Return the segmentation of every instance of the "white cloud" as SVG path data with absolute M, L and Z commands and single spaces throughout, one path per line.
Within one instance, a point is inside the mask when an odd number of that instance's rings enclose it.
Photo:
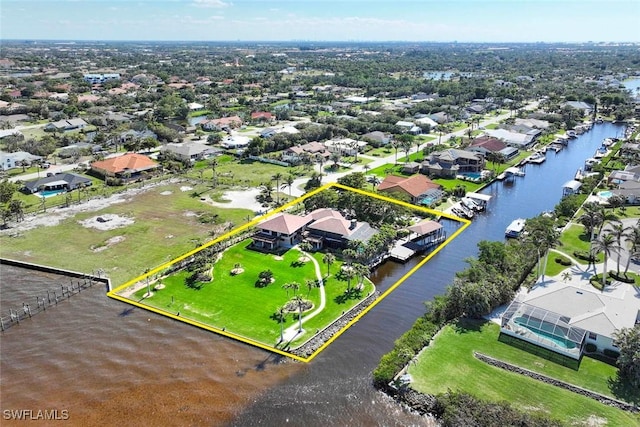
M 232 5 L 232 3 L 226 2 L 222 0 L 193 0 L 193 5 L 197 7 L 210 8 L 222 8 L 227 7 Z

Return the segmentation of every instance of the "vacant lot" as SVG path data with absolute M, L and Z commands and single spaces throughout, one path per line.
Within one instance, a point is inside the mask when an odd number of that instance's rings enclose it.
M 226 209 L 213 207 L 204 203 L 197 197 L 192 197 L 193 190 L 185 184 L 167 184 L 153 187 L 145 191 L 121 195 L 116 204 L 99 203 L 101 199 L 58 211 L 50 210 L 28 222 L 38 222 L 39 226 L 32 229 L 23 229 L 20 223 L 16 228 L 4 231 L 0 236 L 0 256 L 25 261 L 89 273 L 101 268 L 110 276 L 115 286 L 140 275 L 147 269 L 169 261 L 211 239 L 213 234 L 219 235 L 231 227 L 246 223 L 248 214 L 252 219 L 254 212 L 243 209 Z M 104 220 L 106 215 L 127 219 L 122 225 L 111 229 L 114 222 Z M 98 229 L 87 224 L 100 224 Z M 88 204 L 95 204 L 98 209 L 93 209 Z M 104 223 L 96 219 L 102 216 Z M 83 225 L 81 221 L 90 221 Z

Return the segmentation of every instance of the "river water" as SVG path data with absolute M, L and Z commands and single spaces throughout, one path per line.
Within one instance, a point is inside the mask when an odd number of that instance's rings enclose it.
M 503 240 L 505 227 L 516 217 L 530 217 L 553 208 L 561 198 L 562 187 L 594 152 L 605 137 L 622 136 L 623 126 L 605 123 L 580 136 L 559 154 L 549 153 L 544 164 L 527 166 L 525 176 L 511 183 L 497 182 L 482 191 L 493 196 L 487 211 L 473 220 L 473 224 L 311 362 L 304 364 L 275 357 L 269 353 L 107 298 L 103 287 L 95 286 L 2 333 L 0 341 L 0 410 L 67 410 L 70 424 L 79 425 L 285 425 L 434 425 L 433 421 L 408 412 L 371 388 L 371 372 L 381 357 L 392 348 L 393 343 L 424 311 L 424 302 L 443 292 L 457 271 L 465 268 L 465 258 L 476 255 L 479 240 Z M 0 300 L 2 313 L 21 307 L 24 302 L 68 282 L 68 278 L 1 265 L 0 270 Z M 412 260 L 406 264 L 386 263 L 377 270 L 372 278 L 382 290 L 387 288 L 420 260 Z M 13 425 L 3 413 L 2 425 Z

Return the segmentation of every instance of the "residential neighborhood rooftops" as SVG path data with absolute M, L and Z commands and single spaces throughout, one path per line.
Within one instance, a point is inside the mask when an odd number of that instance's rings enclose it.
M 389 175 L 382 181 L 378 187 L 378 191 L 402 191 L 407 193 L 413 197 L 417 197 L 432 189 L 438 189 L 440 186 L 432 181 L 424 175 L 417 174 L 410 177 L 405 177 L 393 175 Z
M 290 235 L 301 229 L 310 222 L 313 221 L 313 218 L 285 213 L 280 213 L 268 219 L 267 219 L 259 224 L 259 228 L 263 230 Z
M 129 153 L 124 155 L 107 159 L 106 160 L 98 161 L 91 163 L 91 168 L 109 174 L 113 174 L 122 173 L 126 171 L 137 172 L 157 168 L 158 164 L 147 156 L 135 153 Z

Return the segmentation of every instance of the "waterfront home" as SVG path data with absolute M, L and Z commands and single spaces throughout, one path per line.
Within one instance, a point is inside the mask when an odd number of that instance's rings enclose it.
M 622 197 L 626 204 L 633 205 L 640 205 L 640 182 L 636 181 L 627 181 L 619 184 L 617 188 L 611 190 L 611 194 L 613 195 Z
M 640 166 L 634 165 L 627 165 L 624 170 L 615 170 L 611 172 L 607 178 L 607 184 L 620 184 L 624 182 L 640 182 Z
M 617 281 L 600 292 L 587 282 L 574 280 L 569 283 L 557 280 L 551 280 L 537 286 L 528 291 L 524 290 L 519 293 L 503 314 L 501 322 L 501 332 L 574 359 L 580 359 L 586 344 L 591 343 L 601 352 L 605 350 L 619 351 L 613 344 L 613 336 L 616 331 L 624 327 L 631 328 L 640 321 L 640 300 L 634 286 Z
M 354 219 L 348 220 L 337 210 L 326 208 L 320 208 L 304 216 L 294 215 L 287 213 L 279 213 L 257 225 L 257 231 L 253 237 L 252 248 L 272 251 L 284 248 L 289 248 L 303 241 L 309 242 L 315 251 L 325 248 L 346 248 L 351 241 L 359 241 L 365 243 L 378 232 L 367 223 L 358 221 Z
M 448 149 L 443 151 L 431 153 L 428 157 L 422 164 L 421 172 L 427 175 L 437 177 L 446 177 L 453 178 L 458 175 L 462 175 L 466 173 L 480 173 L 484 168 L 485 161 L 483 155 L 464 150 L 454 149 Z
M 594 110 L 594 106 L 585 102 L 577 101 L 569 101 L 562 104 L 562 108 L 563 107 L 567 106 L 580 111 L 581 112 L 583 116 L 588 116 L 592 115 Z
M 366 244 L 374 235 L 378 233 L 377 229 L 373 228 L 366 222 L 362 222 L 355 219 L 348 220 L 337 210 L 325 208 L 320 208 L 308 214 L 312 221 L 306 227 L 305 236 L 305 240 L 312 244 L 314 251 L 325 248 L 342 249 L 347 248 L 350 242 L 358 241 Z
M 121 156 L 111 158 L 100 161 L 93 162 L 89 165 L 93 172 L 106 177 L 113 177 L 123 179 L 134 179 L 138 178 L 144 173 L 153 171 L 161 165 L 144 155 L 135 153 L 128 153 Z
M 70 191 L 79 188 L 87 187 L 92 185 L 92 180 L 88 178 L 75 174 L 62 172 L 62 173 L 51 174 L 49 176 L 30 181 L 26 181 L 21 189 L 21 191 L 27 194 L 31 194 L 43 191 L 54 191 L 59 190 Z
M 502 140 L 488 136 L 481 136 L 472 140 L 470 145 L 467 149 L 467 151 L 480 153 L 485 156 L 485 158 L 491 155 L 496 155 L 502 158 L 506 163 L 518 156 L 519 152 L 518 148 L 507 146 Z
M 263 221 L 257 225 L 258 230 L 253 236 L 252 246 L 255 248 L 268 250 L 272 251 L 281 248 L 289 248 L 301 242 L 302 238 L 302 233 L 306 225 L 313 221 L 313 218 L 285 213 L 278 213 L 272 217 Z
M 392 194 L 394 193 L 398 194 L 402 197 L 408 198 L 410 202 L 416 204 L 421 203 L 422 199 L 430 195 L 443 194 L 440 191 L 440 185 L 435 183 L 425 176 L 420 174 L 417 174 L 410 177 L 405 177 L 393 175 L 388 175 L 379 185 L 377 190 L 382 193 Z M 431 201 L 435 202 L 440 199 L 437 198 Z
M 484 133 L 495 138 L 500 139 L 506 143 L 504 144 L 514 147 L 525 150 L 531 147 L 535 143 L 536 135 L 531 135 L 524 133 L 513 132 L 505 129 L 489 129 L 484 131 Z

